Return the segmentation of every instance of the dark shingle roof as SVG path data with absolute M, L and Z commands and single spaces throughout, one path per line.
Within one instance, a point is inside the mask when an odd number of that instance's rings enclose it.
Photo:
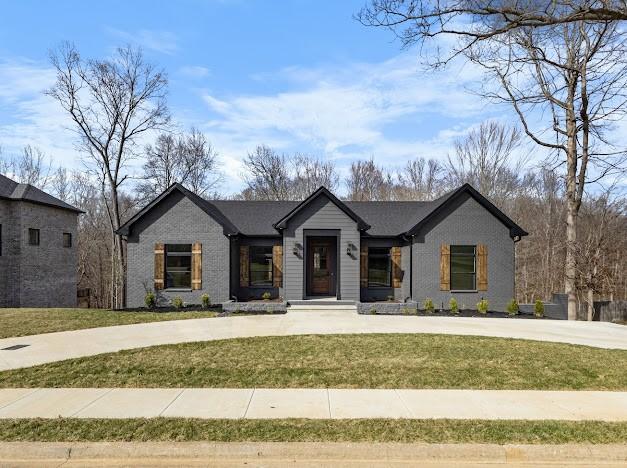
M 0 198 L 12 200 L 25 201 L 54 207 L 64 209 L 81 213 L 82 211 L 74 207 L 31 185 L 18 183 L 0 174 Z
M 346 210 L 365 224 L 365 234 L 370 236 L 393 237 L 408 233 L 413 234 L 425 222 L 443 207 L 465 192 L 472 196 L 496 217 L 509 227 L 512 236 L 528 234 L 469 185 L 465 185 L 448 193 L 433 201 L 377 201 L 373 202 L 337 201 Z M 223 226 L 225 235 L 240 234 L 247 236 L 279 236 L 279 231 L 274 227 L 278 222 L 288 216 L 304 202 L 296 201 L 255 201 L 233 200 L 205 200 L 189 191 L 179 184 L 175 184 L 145 207 L 123 226 L 118 232 L 124 235 L 129 235 L 132 225 L 148 211 L 174 190 L 178 190 L 189 198 L 208 214 L 216 219 Z

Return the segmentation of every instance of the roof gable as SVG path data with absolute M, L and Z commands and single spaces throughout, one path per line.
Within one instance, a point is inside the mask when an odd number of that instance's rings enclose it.
M 446 194 L 433 202 L 434 207 L 431 212 L 425 216 L 408 230 L 404 235 L 414 235 L 440 212 L 464 194 L 468 194 L 501 222 L 510 229 L 510 237 L 521 237 L 529 234 L 469 184 L 465 184 L 453 191 Z
M 133 225 L 154 208 L 163 200 L 175 191 L 179 192 L 211 217 L 223 227 L 223 233 L 226 235 L 234 235 L 238 233 L 237 228 L 222 214 L 220 210 L 211 203 L 188 190 L 179 183 L 175 183 L 153 200 L 117 230 L 118 234 L 126 236 L 130 234 Z
M 280 230 L 286 228 L 289 221 L 291 219 L 314 201 L 323 196 L 327 198 L 336 206 L 357 223 L 359 230 L 365 231 L 369 229 L 370 225 L 367 223 L 344 203 L 336 197 L 325 187 L 322 186 L 297 205 L 278 221 L 274 225 L 275 228 Z

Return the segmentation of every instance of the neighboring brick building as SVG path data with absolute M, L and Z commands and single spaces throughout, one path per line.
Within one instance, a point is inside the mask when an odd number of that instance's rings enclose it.
M 76 307 L 77 271 L 77 223 L 80 210 L 28 184 L 20 184 L 0 174 L 0 307 Z
M 209 294 L 214 303 L 223 303 L 232 298 L 243 300 L 259 297 L 266 293 L 292 302 L 320 298 L 359 302 L 393 299 L 399 301 L 412 300 L 422 302 L 428 296 L 438 305 L 447 303 L 453 295 L 461 305 L 471 307 L 482 298 L 489 300 L 491 310 L 504 310 L 508 301 L 514 297 L 514 243 L 527 233 L 467 183 L 436 200 L 425 202 L 363 202 L 341 201 L 323 186 L 302 202 L 268 201 L 205 200 L 176 183 L 118 230 L 128 241 L 127 289 L 129 307 L 142 306 L 147 291 L 156 291 L 162 305 L 177 295 L 190 304 L 199 304 L 201 294 Z

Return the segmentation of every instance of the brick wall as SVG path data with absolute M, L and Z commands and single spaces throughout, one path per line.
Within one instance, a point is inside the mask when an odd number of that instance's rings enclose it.
M 200 304 L 200 296 L 205 293 L 209 294 L 213 303 L 220 303 L 229 300 L 229 264 L 230 240 L 224 235 L 222 226 L 178 191 L 174 191 L 165 199 L 151 210 L 134 225 L 128 239 L 127 280 L 127 307 L 143 307 L 146 292 L 154 287 L 154 247 L 156 243 L 181 243 L 190 244 L 196 242 L 202 242 L 202 290 L 160 291 L 159 296 L 159 305 L 167 305 L 173 297 L 180 296 L 185 303 Z
M 77 259 L 77 214 L 70 211 L 22 201 L 1 201 L 0 206 L 0 223 L 2 227 L 3 246 L 0 261 L 0 305 L 7 307 L 76 307 Z M 31 246 L 28 242 L 28 228 L 40 229 L 40 246 Z M 71 248 L 63 248 L 63 236 L 65 232 L 72 234 L 73 244 Z

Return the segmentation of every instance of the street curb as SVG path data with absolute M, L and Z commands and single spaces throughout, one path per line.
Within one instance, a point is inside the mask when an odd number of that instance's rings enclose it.
M 0 442 L 0 464 L 69 462 L 84 463 L 97 461 L 130 463 L 134 460 L 141 461 L 154 460 L 160 463 L 192 461 L 235 462 L 273 462 L 290 461 L 350 463 L 386 462 L 393 463 L 421 462 L 490 463 L 563 463 L 583 465 L 594 463 L 613 464 L 627 463 L 627 445 L 614 444 L 610 445 L 571 444 L 561 445 L 435 444 L 297 442 L 293 443 L 271 442 L 248 442 L 226 443 L 199 442 L 52 442 Z

